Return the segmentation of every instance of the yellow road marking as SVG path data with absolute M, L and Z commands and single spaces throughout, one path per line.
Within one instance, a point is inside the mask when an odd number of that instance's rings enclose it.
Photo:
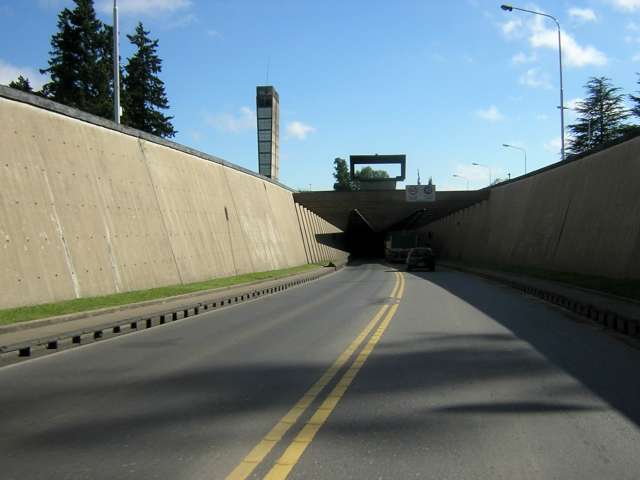
M 347 372 L 343 375 L 338 383 L 312 416 L 265 477 L 265 480 L 285 480 L 295 466 L 322 426 L 335 408 L 384 333 L 395 314 L 399 305 L 396 303 L 389 308 L 385 317 L 366 345 L 359 354 Z M 404 292 L 404 278 L 400 273 L 400 287 L 394 297 L 400 300 Z
M 389 306 L 385 304 L 379 309 L 371 320 L 355 339 L 311 388 L 305 394 L 252 450 L 234 470 L 227 476 L 225 480 L 242 480 L 246 479 L 282 438 L 294 424 L 337 373 L 349 360 L 383 316 Z M 391 298 L 396 298 L 404 281 L 401 275 L 396 271 L 396 280 L 391 294 Z M 318 429 L 322 424 L 317 424 Z M 342 392 L 346 391 L 346 386 Z

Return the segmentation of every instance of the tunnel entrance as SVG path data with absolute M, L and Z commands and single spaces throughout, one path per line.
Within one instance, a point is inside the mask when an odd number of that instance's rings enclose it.
M 386 229 L 382 231 L 376 231 L 368 220 L 358 209 L 354 209 L 349 216 L 345 236 L 347 249 L 350 253 L 352 258 L 386 258 L 387 260 L 404 261 L 404 258 L 389 257 L 389 249 L 397 250 L 398 249 L 405 250 L 404 255 L 411 248 L 419 246 L 430 246 L 431 234 L 426 232 L 419 233 L 418 229 L 426 224 L 430 216 L 426 209 L 420 209 Z
M 346 242 L 346 246 L 352 258 L 384 258 L 384 240 L 385 236 L 383 232 L 376 232 L 364 216 L 356 209 L 350 213 L 345 234 Z

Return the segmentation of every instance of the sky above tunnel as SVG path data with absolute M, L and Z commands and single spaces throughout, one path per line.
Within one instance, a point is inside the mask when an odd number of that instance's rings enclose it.
M 415 183 L 418 168 L 424 181 L 431 175 L 439 189 L 465 189 L 467 183 L 453 174 L 469 178 L 471 188 L 480 188 L 489 182 L 489 170 L 471 163 L 490 165 L 494 178 L 523 174 L 523 158 L 520 151 L 502 148 L 503 142 L 526 148 L 530 170 L 558 161 L 560 144 L 557 42 L 553 22 L 521 13 L 504 13 L 497 2 L 481 0 L 423 1 L 333 0 L 278 0 L 273 2 L 236 0 L 120 0 L 123 56 L 132 54 L 124 33 L 131 33 L 139 19 L 160 43 L 159 53 L 164 62 L 163 73 L 177 134 L 176 141 L 251 169 L 257 170 L 257 147 L 255 127 L 255 85 L 274 84 L 281 97 L 281 182 L 298 189 L 331 189 L 333 158 L 365 153 L 407 154 L 407 183 Z M 514 5 L 554 14 L 563 26 L 565 74 L 565 103 L 570 106 L 583 96 L 583 86 L 590 76 L 608 76 L 628 94 L 639 91 L 636 72 L 640 70 L 640 0 L 541 1 Z M 6 84 L 19 74 L 27 75 L 37 87 L 45 81 L 36 71 L 45 66 L 58 12 L 73 2 L 62 0 L 0 0 L 0 83 Z M 111 24 L 111 0 L 95 0 L 101 19 Z M 573 113 L 567 112 L 567 123 L 574 121 Z

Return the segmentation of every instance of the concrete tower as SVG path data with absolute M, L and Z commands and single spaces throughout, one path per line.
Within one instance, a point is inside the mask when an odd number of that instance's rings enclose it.
M 277 180 L 279 176 L 279 95 L 273 86 L 258 86 L 256 90 L 256 100 L 259 172 L 260 174 L 272 179 Z

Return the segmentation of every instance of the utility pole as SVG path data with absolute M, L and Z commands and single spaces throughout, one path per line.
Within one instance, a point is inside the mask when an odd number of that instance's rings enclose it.
M 113 7 L 113 47 L 114 91 L 114 120 L 117 125 L 120 125 L 120 77 L 119 54 L 119 28 L 118 9 L 117 0 L 114 0 Z

